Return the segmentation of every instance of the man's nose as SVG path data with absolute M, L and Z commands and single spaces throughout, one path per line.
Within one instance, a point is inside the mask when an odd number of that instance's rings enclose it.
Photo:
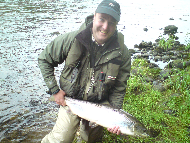
M 103 24 L 103 28 L 104 30 L 108 30 L 108 22 L 104 22 Z

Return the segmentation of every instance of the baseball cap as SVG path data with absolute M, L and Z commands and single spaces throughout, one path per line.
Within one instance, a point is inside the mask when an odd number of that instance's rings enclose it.
M 98 6 L 95 12 L 98 13 L 103 13 L 107 14 L 111 16 L 117 21 L 119 22 L 120 20 L 121 11 L 120 10 L 120 6 L 116 1 L 112 0 L 103 0 Z

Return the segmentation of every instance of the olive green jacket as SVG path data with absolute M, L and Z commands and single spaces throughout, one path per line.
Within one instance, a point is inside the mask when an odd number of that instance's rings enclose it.
M 126 91 L 127 81 L 130 75 L 131 65 L 131 58 L 129 52 L 127 48 L 124 44 L 124 36 L 120 33 L 116 31 L 109 41 L 101 48 L 97 54 L 98 57 L 95 62 L 93 67 L 91 66 L 92 54 L 92 36 L 91 32 L 93 15 L 86 18 L 85 23 L 81 26 L 79 30 L 65 34 L 59 36 L 52 41 L 42 52 L 39 56 L 38 60 L 41 71 L 45 81 L 51 93 L 53 93 L 60 88 L 66 92 L 67 95 L 73 98 L 81 99 L 90 101 L 95 102 L 99 102 L 107 100 L 111 105 L 116 107 L 121 108 Z M 54 67 L 55 67 L 64 62 L 65 60 L 65 65 L 60 77 L 60 87 L 58 85 L 54 75 Z

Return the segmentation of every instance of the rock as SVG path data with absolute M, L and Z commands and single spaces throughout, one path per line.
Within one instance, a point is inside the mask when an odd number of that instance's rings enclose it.
M 174 18 L 170 18 L 169 20 L 174 20 Z
M 135 54 L 137 52 L 133 49 L 129 49 L 129 51 L 131 54 Z
M 155 42 L 159 42 L 161 40 L 159 38 L 155 40 Z
M 158 54 L 159 53 L 154 51 L 153 54 L 153 56 L 157 56 Z
M 153 54 L 153 50 L 150 50 L 149 53 L 151 56 Z
M 163 80 L 167 79 L 171 74 L 173 72 L 169 69 L 165 69 L 160 71 L 159 79 Z
M 143 30 L 147 32 L 148 30 L 148 28 L 143 28 Z
M 148 41 L 148 46 L 152 47 L 153 45 L 151 41 L 149 43 Z
M 164 110 L 164 113 L 171 115 L 175 113 L 175 111 L 171 110 Z
M 190 60 L 188 61 L 184 61 L 184 67 L 189 67 L 190 65 Z
M 157 47 L 154 51 L 158 52 L 156 53 L 160 53 L 164 52 L 164 49 L 159 47 Z
M 155 56 L 154 59 L 155 62 L 159 61 L 157 60 L 162 60 L 161 56 Z
M 139 49 L 146 48 L 147 47 L 147 43 L 143 41 L 143 43 L 142 41 L 139 45 Z
M 171 60 L 176 60 L 177 58 L 177 56 L 171 56 Z
M 49 33 L 53 36 L 56 35 L 60 35 L 60 32 L 56 31 L 57 32 Z
M 172 97 L 178 97 L 182 94 L 178 93 L 175 93 L 170 96 Z
M 136 44 L 135 43 L 134 48 L 138 48 L 140 47 Z
M 150 63 L 149 66 L 149 68 L 157 68 L 158 66 L 158 65 L 154 63 Z
M 148 59 L 149 58 L 149 54 L 145 53 L 140 55 L 142 56 L 140 57 Z
M 149 77 L 144 77 L 144 80 L 147 82 L 153 82 L 153 78 Z
M 153 86 L 156 85 L 157 85 L 161 82 L 158 80 L 154 81 L 153 82 Z
M 171 58 L 167 55 L 163 55 L 165 56 L 162 56 L 162 60 L 169 61 L 170 59 Z
M 158 43 L 153 43 L 152 46 L 157 47 L 158 45 Z
M 167 55 L 174 55 L 174 52 L 173 51 L 169 51 L 168 50 Z
M 188 61 L 184 61 L 180 59 L 179 60 L 175 60 L 171 62 L 167 65 L 166 64 L 165 68 L 176 68 L 183 69 L 187 67 L 188 66 L 190 66 L 190 60 Z
M 138 69 L 132 69 L 131 71 L 131 75 L 138 75 Z
M 140 51 L 143 52 L 143 53 L 147 51 L 148 47 L 147 46 L 145 50 L 145 48 Z
M 166 90 L 163 84 L 158 80 L 157 81 L 153 81 L 153 88 L 154 90 L 158 90 L 158 91 L 162 92 Z
M 189 56 L 187 55 L 183 55 L 183 59 L 187 59 Z
M 179 28 L 174 25 L 169 25 L 165 27 L 164 30 L 164 34 L 173 35 L 177 33 L 177 29 Z

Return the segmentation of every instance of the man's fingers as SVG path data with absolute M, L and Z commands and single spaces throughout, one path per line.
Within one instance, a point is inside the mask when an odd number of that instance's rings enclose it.
M 58 93 L 54 94 L 55 102 L 59 105 L 66 106 L 66 103 L 64 98 L 65 94 L 66 93 L 62 90 L 61 89 Z
M 113 133 L 116 134 L 118 133 L 119 127 L 114 127 L 113 129 Z
M 115 134 L 119 135 L 121 132 L 118 126 L 116 126 L 112 128 L 107 128 L 108 131 Z
M 66 103 L 64 99 L 61 103 L 62 106 L 66 106 Z
M 56 100 L 56 103 L 59 105 L 66 106 L 66 104 L 65 100 L 61 99 L 57 99 L 59 100 Z

